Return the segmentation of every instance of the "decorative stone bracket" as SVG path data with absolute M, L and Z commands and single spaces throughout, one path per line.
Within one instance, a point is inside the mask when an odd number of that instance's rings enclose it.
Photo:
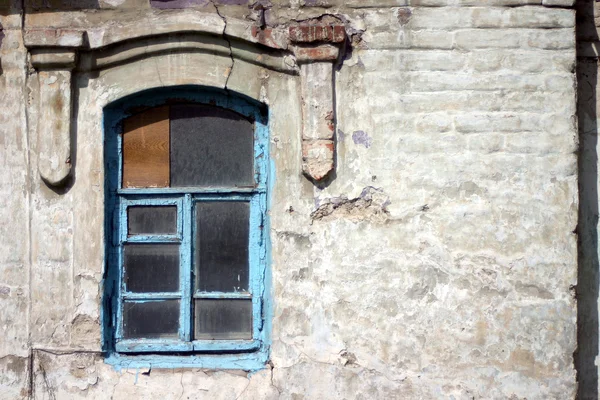
M 49 186 L 59 186 L 64 183 L 71 170 L 71 129 L 72 107 L 72 71 L 75 67 L 77 55 L 74 48 L 83 46 L 83 32 L 73 31 L 42 30 L 30 32 L 26 37 L 26 45 L 30 51 L 32 65 L 38 71 L 39 89 L 39 120 L 37 124 L 38 158 L 38 169 L 41 177 Z
M 71 170 L 72 71 L 77 70 L 86 71 L 105 68 L 115 63 L 133 62 L 139 55 L 136 49 L 126 45 L 119 47 L 121 43 L 144 42 L 144 55 L 172 50 L 196 51 L 202 44 L 196 41 L 174 41 L 170 43 L 159 42 L 152 47 L 153 38 L 163 35 L 213 35 L 220 32 L 230 43 L 229 49 L 223 49 L 223 55 L 244 60 L 271 69 L 290 74 L 300 74 L 302 95 L 302 163 L 303 173 L 314 182 L 322 181 L 334 169 L 335 143 L 334 65 L 340 54 L 340 50 L 346 38 L 345 27 L 340 21 L 331 23 L 320 20 L 310 20 L 297 23 L 286 29 L 266 28 L 262 29 L 240 20 L 228 20 L 226 24 L 219 16 L 206 14 L 189 17 L 184 14 L 164 17 L 158 25 L 148 26 L 140 21 L 138 26 L 113 28 L 109 31 L 53 29 L 25 29 L 25 45 L 31 54 L 31 63 L 38 73 L 39 87 L 39 119 L 37 132 L 38 148 L 38 167 L 41 178 L 50 186 L 59 186 L 65 183 Z M 232 46 L 230 39 L 242 43 L 259 44 L 267 47 L 271 54 L 260 52 L 258 48 L 248 52 L 248 45 Z
M 338 59 L 340 52 L 340 45 L 345 41 L 346 35 L 344 25 L 322 25 L 308 22 L 288 29 L 290 40 L 294 45 L 293 50 L 300 68 L 302 91 L 302 111 L 303 115 L 302 146 L 303 173 L 312 180 L 319 181 L 326 177 L 334 169 L 335 159 L 335 131 L 334 76 L 333 72 L 334 64 Z

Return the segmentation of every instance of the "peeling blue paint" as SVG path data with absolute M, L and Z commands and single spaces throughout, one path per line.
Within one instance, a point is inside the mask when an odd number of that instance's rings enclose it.
M 346 135 L 347 134 L 340 129 L 338 129 L 337 132 L 337 138 L 338 142 L 344 142 Z
M 267 189 L 273 187 L 269 177 L 274 175 L 274 165 L 269 159 L 267 107 L 251 99 L 231 93 L 202 87 L 183 86 L 146 91 L 117 101 L 105 108 L 103 119 L 104 128 L 106 181 L 106 207 L 105 230 L 107 239 L 102 316 L 103 326 L 103 348 L 106 354 L 106 362 L 118 368 L 169 368 L 190 367 L 256 370 L 264 368 L 270 353 L 271 318 L 272 312 L 270 289 L 270 254 L 268 209 L 270 200 Z M 122 173 L 120 166 L 122 120 L 141 109 L 181 101 L 201 103 L 227 108 L 239 113 L 255 123 L 255 188 L 241 188 L 204 190 L 197 188 L 186 192 L 186 188 L 150 189 L 119 189 Z M 192 292 L 192 277 L 189 269 L 181 268 L 180 291 L 172 293 L 137 294 L 125 291 L 119 266 L 122 265 L 122 242 L 180 242 L 181 264 L 191 266 L 192 242 L 191 220 L 195 202 L 217 200 L 222 201 L 250 201 L 250 228 L 249 244 L 250 264 L 250 284 L 248 293 L 212 293 Z M 253 309 L 253 340 L 191 340 L 192 298 L 233 297 L 252 297 Z M 119 321 L 123 299 L 138 302 L 163 300 L 167 298 L 181 299 L 180 329 L 178 339 L 122 339 L 122 325 Z M 133 205 L 163 205 L 176 205 L 178 209 L 178 234 L 131 237 L 127 235 L 127 207 Z M 172 355 L 177 352 L 189 352 L 189 355 Z M 149 354 L 126 354 L 130 352 Z
M 357 131 L 354 131 L 352 135 L 353 142 L 358 145 L 362 145 L 366 148 L 370 147 L 372 143 L 372 139 L 369 137 L 367 133 L 361 130 Z

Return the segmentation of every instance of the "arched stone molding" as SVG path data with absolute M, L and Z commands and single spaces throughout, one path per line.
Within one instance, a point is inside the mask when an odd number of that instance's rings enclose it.
M 37 125 L 38 147 L 38 169 L 43 180 L 50 186 L 59 186 L 65 182 L 71 171 L 71 134 L 73 75 L 121 73 L 143 83 L 139 90 L 159 86 L 195 84 L 235 90 L 261 101 L 270 101 L 261 95 L 262 79 L 271 71 L 301 78 L 302 151 L 302 171 L 311 181 L 319 182 L 329 175 L 334 167 L 335 144 L 334 66 L 346 37 L 343 24 L 337 22 L 314 20 L 298 23 L 286 29 L 260 28 L 246 21 L 223 18 L 219 15 L 185 11 L 152 20 L 141 20 L 132 24 L 101 29 L 79 30 L 50 29 L 29 29 L 25 31 L 25 44 L 31 55 L 31 62 L 37 73 L 39 84 L 38 115 L 42 118 Z M 125 82 L 112 87 L 117 92 L 128 92 L 129 85 Z M 144 63 L 152 63 L 156 72 L 149 68 L 143 68 Z

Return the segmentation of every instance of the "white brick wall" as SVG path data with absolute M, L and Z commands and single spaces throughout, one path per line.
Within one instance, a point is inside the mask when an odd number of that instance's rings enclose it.
M 77 78 L 80 118 L 73 188 L 51 191 L 39 180 L 35 162 L 36 143 L 30 137 L 39 121 L 33 112 L 25 123 L 24 107 L 35 100 L 35 82 L 28 72 L 17 13 L 0 16 L 0 23 L 11 30 L 1 44 L 0 98 L 7 100 L 0 116 L 5 148 L 0 223 L 8 235 L 0 262 L 0 326 L 6 327 L 0 355 L 0 398 L 52 397 L 56 398 L 357 399 L 513 398 L 574 399 L 575 302 L 571 288 L 576 282 L 577 260 L 577 135 L 575 117 L 575 18 L 572 0 L 275 0 L 269 20 L 282 25 L 327 13 L 341 15 L 355 36 L 355 46 L 336 71 L 337 162 L 335 179 L 319 188 L 302 177 L 300 169 L 300 78 L 265 70 L 248 78 L 272 108 L 272 155 L 275 174 L 270 234 L 273 250 L 273 321 L 272 365 L 262 372 L 181 370 L 115 371 L 97 353 L 102 270 L 102 139 L 98 105 L 156 75 L 171 83 L 203 69 L 177 53 Z M 187 10 L 151 10 L 146 2 L 127 0 L 95 10 L 49 10 L 26 14 L 27 27 L 75 27 L 107 32 L 116 24 L 175 15 L 185 19 Z M 215 0 L 223 17 L 243 19 L 249 15 L 247 5 L 223 5 Z M 346 204 L 327 215 L 313 213 L 331 202 Z M 212 3 L 199 1 L 191 5 L 199 12 L 215 12 Z M 231 62 L 201 53 L 199 61 Z M 29 361 L 33 364 L 33 387 L 29 387 Z M 256 68 L 248 62 L 239 75 Z M 213 74 L 213 82 L 221 82 L 225 75 Z M 29 359 L 31 347 L 41 348 Z

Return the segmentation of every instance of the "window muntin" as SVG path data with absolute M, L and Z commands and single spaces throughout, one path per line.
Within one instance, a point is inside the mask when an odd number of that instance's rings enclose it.
M 118 145 L 122 150 L 116 199 L 119 231 L 116 245 L 120 270 L 118 278 L 118 302 L 116 314 L 115 349 L 120 352 L 243 351 L 257 349 L 264 338 L 262 315 L 266 244 L 263 235 L 266 207 L 266 127 L 261 118 L 247 118 L 233 112 L 209 105 L 188 104 L 158 107 L 130 117 L 123 122 L 125 133 L 118 138 Z M 200 180 L 193 173 L 178 181 L 176 169 L 182 167 L 174 160 L 188 149 L 198 150 L 199 142 L 188 131 L 209 126 L 214 136 L 222 127 L 223 116 L 232 120 L 241 137 L 236 139 L 235 132 L 219 141 L 220 145 L 205 153 L 202 161 L 222 165 Z M 134 261 L 127 263 L 133 248 L 141 263 L 147 262 L 149 274 L 160 277 L 161 283 L 154 283 Z M 136 153 L 144 153 L 144 140 L 152 142 L 150 174 L 144 174 L 145 160 Z M 232 146 L 246 146 L 246 151 L 232 151 L 233 161 L 223 162 L 224 152 Z M 170 322 L 158 327 L 147 326 L 146 319 L 161 316 Z M 181 164 L 195 168 L 203 164 L 188 155 L 188 161 Z M 176 136 L 189 136 L 186 146 L 177 145 Z M 154 254 L 153 246 L 169 248 L 165 255 Z M 168 120 L 169 133 L 165 136 L 165 115 Z M 133 155 L 134 162 L 127 162 L 127 154 Z M 156 221 L 147 215 L 157 211 Z M 129 141 L 127 135 L 133 132 L 136 137 Z M 173 316 L 173 309 L 179 309 L 177 317 Z M 212 119 L 207 123 L 201 124 L 202 119 Z M 137 277 L 137 282 L 131 283 L 131 277 Z M 173 214 L 177 218 L 174 231 Z M 233 177 L 226 174 L 234 170 Z M 165 167 L 166 154 L 169 162 Z

